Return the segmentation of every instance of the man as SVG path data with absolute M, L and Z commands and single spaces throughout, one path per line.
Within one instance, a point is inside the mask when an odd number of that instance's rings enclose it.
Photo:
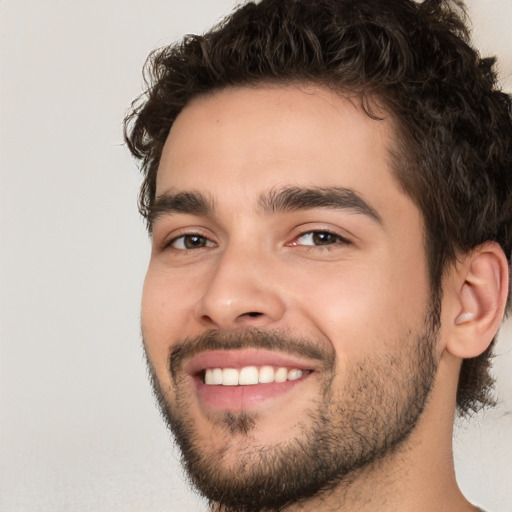
M 152 254 L 143 292 L 142 327 L 145 349 L 159 403 L 181 449 L 188 475 L 215 511 L 476 511 L 458 489 L 453 469 L 451 441 L 454 413 L 466 414 L 492 404 L 489 357 L 507 303 L 512 236 L 512 127 L 509 98 L 496 90 L 492 60 L 481 60 L 469 44 L 461 5 L 446 1 L 265 0 L 244 5 L 212 31 L 158 51 L 149 62 L 149 89 L 127 119 L 127 141 L 133 154 L 142 160 L 144 180 L 139 203 L 152 237 Z

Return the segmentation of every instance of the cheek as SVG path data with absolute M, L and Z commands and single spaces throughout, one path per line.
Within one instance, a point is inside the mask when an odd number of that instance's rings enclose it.
M 149 358 L 158 374 L 167 373 L 166 367 L 170 349 L 174 341 L 188 334 L 184 327 L 189 324 L 190 312 L 190 285 L 188 289 L 188 295 L 182 282 L 169 273 L 150 264 L 145 279 L 142 297 L 141 314 L 141 324 L 145 347 Z
M 354 264 L 349 267 L 332 268 L 327 272 L 321 268 L 304 276 L 300 286 L 302 291 L 296 290 L 296 297 L 301 296 L 300 314 L 307 317 L 313 324 L 314 330 L 319 331 L 334 345 L 339 359 L 349 361 L 359 357 L 363 353 L 388 352 L 391 345 L 401 340 L 405 332 L 421 330 L 428 299 L 428 282 L 426 276 L 416 264 L 381 259 L 373 265 L 363 264 Z

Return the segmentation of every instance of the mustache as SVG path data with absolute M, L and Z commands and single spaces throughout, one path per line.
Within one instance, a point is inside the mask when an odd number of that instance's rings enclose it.
M 175 376 L 186 360 L 191 358 L 202 352 L 218 350 L 264 349 L 281 352 L 291 355 L 296 355 L 319 361 L 325 369 L 334 368 L 335 364 L 335 351 L 331 344 L 323 343 L 304 337 L 295 337 L 283 332 L 271 331 L 253 328 L 248 330 L 233 332 L 225 332 L 214 330 L 205 332 L 198 336 L 179 340 L 170 350 L 168 366 L 172 376 Z

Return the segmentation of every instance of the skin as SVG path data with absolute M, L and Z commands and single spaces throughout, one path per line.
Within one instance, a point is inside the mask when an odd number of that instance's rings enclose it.
M 406 334 L 421 332 L 430 298 L 421 213 L 393 176 L 389 154 L 394 134 L 392 119 L 374 122 L 351 101 L 322 87 L 299 86 L 227 89 L 192 101 L 177 118 L 166 141 L 157 177 L 157 196 L 198 191 L 212 203 L 214 212 L 179 213 L 162 211 L 153 222 L 153 248 L 143 293 L 142 326 L 148 360 L 171 406 L 177 400 L 168 366 L 169 351 L 181 340 L 213 330 L 232 333 L 245 329 L 257 328 L 311 338 L 336 355 L 335 389 L 344 389 L 346 372 L 360 361 L 406 352 L 416 338 Z M 454 334 L 462 306 L 460 295 L 462 266 L 447 275 L 440 335 L 434 351 L 438 367 L 430 399 L 415 430 L 399 450 L 354 474 L 349 485 L 289 510 L 337 511 L 343 493 L 344 510 L 371 511 L 476 511 L 461 494 L 454 478 L 451 441 L 457 379 L 464 346 Z M 256 422 L 250 439 L 254 446 L 274 446 L 307 426 L 307 411 L 321 400 L 319 370 L 284 394 L 265 400 L 249 409 Z M 315 208 L 293 211 L 263 211 L 260 197 L 290 187 L 312 188 L 341 187 L 352 190 L 376 212 L 379 218 L 348 208 Z M 190 379 L 185 381 L 188 411 L 206 453 L 216 454 L 226 445 L 227 431 L 217 420 L 226 412 L 203 404 Z M 235 464 L 248 441 L 244 435 L 232 435 L 224 460 L 227 470 Z M 206 246 L 184 250 L 184 235 L 202 236 Z M 311 232 L 332 232 L 329 245 L 314 245 Z

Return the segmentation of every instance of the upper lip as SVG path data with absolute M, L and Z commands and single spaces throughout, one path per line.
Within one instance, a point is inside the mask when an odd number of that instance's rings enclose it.
M 310 359 L 290 354 L 284 352 L 254 349 L 242 349 L 238 350 L 219 350 L 203 352 L 195 356 L 184 364 L 184 372 L 193 376 L 208 368 L 236 368 L 238 369 L 249 366 L 263 366 L 286 367 L 290 369 L 309 370 L 314 370 L 320 365 Z

